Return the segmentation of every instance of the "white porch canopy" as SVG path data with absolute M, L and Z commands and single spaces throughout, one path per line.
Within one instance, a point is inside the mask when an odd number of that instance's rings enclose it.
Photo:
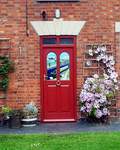
M 36 32 L 39 36 L 46 35 L 78 35 L 82 29 L 85 24 L 86 21 L 64 21 L 61 19 L 55 19 L 52 21 L 31 21 L 32 26 L 35 30 Z

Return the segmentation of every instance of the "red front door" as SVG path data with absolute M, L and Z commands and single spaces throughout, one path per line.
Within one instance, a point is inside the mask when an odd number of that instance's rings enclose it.
M 56 47 L 52 46 L 54 47 L 45 47 L 42 49 L 43 57 L 42 59 L 43 65 L 42 64 L 43 70 L 43 84 L 42 109 L 42 121 L 46 122 L 63 121 L 75 121 L 75 115 L 76 117 L 75 110 L 75 100 L 74 81 L 75 83 L 74 76 L 75 72 L 74 61 L 74 52 L 73 48 L 69 47 Z

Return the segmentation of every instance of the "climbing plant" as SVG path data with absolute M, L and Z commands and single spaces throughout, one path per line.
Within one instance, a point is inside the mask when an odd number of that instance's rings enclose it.
M 87 78 L 84 83 L 83 88 L 80 94 L 81 110 L 87 117 L 90 116 L 92 116 L 96 118 L 104 118 L 110 115 L 109 107 L 111 103 L 111 100 L 115 98 L 116 91 L 118 90 L 118 81 L 117 79 L 118 75 L 115 70 L 115 61 L 113 56 L 107 54 L 107 50 L 105 46 L 99 46 L 91 50 L 90 48 L 88 51 L 88 55 L 92 57 L 92 56 L 96 57 L 96 61 L 98 61 L 103 69 L 103 73 L 102 71 L 101 74 L 94 74 Z
M 2 91 L 6 91 L 8 87 L 9 81 L 9 73 L 13 71 L 14 71 L 14 64 L 8 57 L 4 56 L 0 56 L 0 88 Z

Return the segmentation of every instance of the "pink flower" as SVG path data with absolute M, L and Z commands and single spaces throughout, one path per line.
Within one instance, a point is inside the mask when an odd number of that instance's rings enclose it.
M 93 52 L 93 51 L 94 50 L 90 49 L 89 48 L 88 53 L 91 57 L 92 56 L 94 55 Z
M 106 115 L 104 116 L 108 115 L 108 109 L 107 108 L 103 108 L 103 115 Z
M 85 106 L 82 106 L 80 110 L 80 111 L 85 112 L 86 108 Z
M 100 94 L 96 93 L 95 92 L 95 97 L 98 98 L 102 97 L 101 96 Z
M 106 50 L 106 46 L 102 46 L 101 49 L 101 51 L 106 52 L 107 48 Z
M 96 80 L 97 78 L 98 80 L 99 76 L 98 74 L 94 74 L 93 76 Z
M 95 102 L 93 106 L 95 107 L 93 108 L 99 108 L 100 106 L 98 102 Z
M 103 114 L 101 110 L 99 109 L 97 109 L 96 112 L 96 116 L 97 118 L 101 118 Z
M 91 109 L 92 108 L 92 104 L 88 103 L 86 103 L 86 108 Z

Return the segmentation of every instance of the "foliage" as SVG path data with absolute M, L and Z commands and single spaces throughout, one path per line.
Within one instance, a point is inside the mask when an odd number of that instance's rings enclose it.
M 21 115 L 22 111 L 19 109 L 14 109 L 13 111 L 12 109 L 10 116 L 15 117 L 17 117 L 15 116 L 21 117 Z
M 32 118 L 36 117 L 38 113 L 38 109 L 37 108 L 33 102 L 30 103 L 25 105 L 24 109 L 23 107 L 22 114 L 23 118 Z
M 8 87 L 9 81 L 9 73 L 13 71 L 14 71 L 14 64 L 13 63 L 8 57 L 4 56 L 0 56 L 0 88 L 4 91 L 6 91 Z
M 88 52 L 90 56 L 96 56 L 98 62 L 101 63 L 102 67 L 104 68 L 104 72 L 101 75 L 95 74 L 92 76 L 87 78 L 83 86 L 83 88 L 80 94 L 80 101 L 82 105 L 81 110 L 87 116 L 93 116 L 97 118 L 101 118 L 110 115 L 109 109 L 110 101 L 111 100 L 115 98 L 116 91 L 118 90 L 118 83 L 117 79 L 118 75 L 115 71 L 115 66 L 114 68 L 115 63 L 114 58 L 113 56 L 107 55 L 107 50 L 105 46 L 98 46 L 97 48 L 93 50 L 91 48 Z
M 12 109 L 8 106 L 2 106 L 2 108 L 1 112 L 6 116 L 10 116 Z
M 20 117 L 22 113 L 21 110 L 17 109 L 12 109 L 8 106 L 2 106 L 1 113 L 6 117 L 12 117 L 19 116 Z

